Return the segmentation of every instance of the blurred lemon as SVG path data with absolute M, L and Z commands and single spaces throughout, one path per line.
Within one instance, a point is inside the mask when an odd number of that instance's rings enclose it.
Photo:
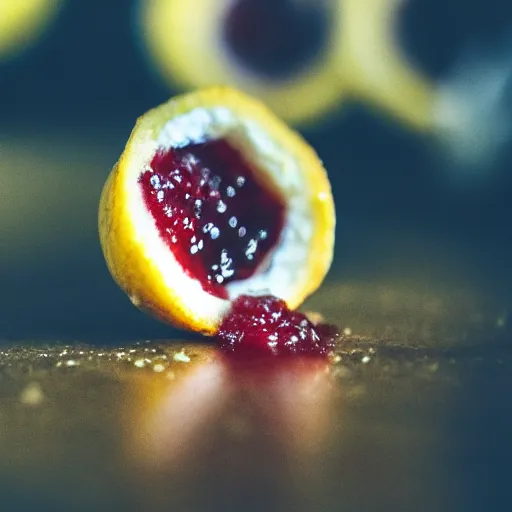
M 56 15 L 63 2 L 60 0 L 0 0 L 0 59 L 6 59 L 13 56 L 35 42 L 44 32 Z
M 141 29 L 150 56 L 168 83 L 186 89 L 215 85 L 233 85 L 261 99 L 281 117 L 293 124 L 310 124 L 337 110 L 344 100 L 360 102 L 387 115 L 390 119 L 437 142 L 433 149 L 440 149 L 442 158 L 465 169 L 469 166 L 487 167 L 512 138 L 512 118 L 508 106 L 512 88 L 511 45 L 498 55 L 486 53 L 476 44 L 477 51 L 460 55 L 442 78 L 431 77 L 422 71 L 406 53 L 399 36 L 399 26 L 405 7 L 420 5 L 422 0 L 275 0 L 142 0 Z M 440 41 L 432 51 L 454 53 Z M 458 13 L 458 7 L 448 1 L 447 9 Z M 429 19 L 425 19 L 425 30 L 435 32 L 435 27 L 428 27 Z
M 141 30 L 150 56 L 161 73 L 170 84 L 186 89 L 193 89 L 216 85 L 232 85 L 262 99 L 279 116 L 292 123 L 302 123 L 314 120 L 333 111 L 342 99 L 343 91 L 339 84 L 338 71 L 340 40 L 342 20 L 339 0 L 143 0 L 141 12 Z
M 291 123 L 300 124 L 315 122 L 338 108 L 344 99 L 361 101 L 386 112 L 415 130 L 426 131 L 431 130 L 433 119 L 434 86 L 407 61 L 396 42 L 395 22 L 400 2 L 396 0 L 174 0 L 143 0 L 141 14 L 142 33 L 150 56 L 158 69 L 170 84 L 186 89 L 222 84 L 234 85 L 262 99 L 277 113 Z

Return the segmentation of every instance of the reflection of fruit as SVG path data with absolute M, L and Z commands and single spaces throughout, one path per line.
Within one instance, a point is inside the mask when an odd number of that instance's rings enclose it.
M 61 0 L 4 0 L 0 2 L 0 59 L 6 58 L 13 55 L 35 41 L 44 31 L 57 13 L 61 4 Z
M 257 101 L 228 88 L 215 88 L 176 98 L 148 112 L 138 121 L 120 159 L 109 177 L 102 196 L 99 219 L 101 240 L 108 267 L 116 280 L 136 305 L 182 327 L 210 334 L 214 333 L 232 300 L 242 294 L 274 295 L 286 301 L 289 307 L 295 308 L 320 285 L 331 263 L 334 240 L 334 206 L 327 176 L 316 154 L 299 135 L 290 130 Z
M 294 123 L 310 121 L 332 111 L 340 102 L 343 92 L 337 81 L 338 54 L 341 25 L 339 0 L 144 0 L 141 16 L 142 32 L 149 52 L 157 67 L 171 84 L 177 84 L 185 89 L 221 85 L 232 85 L 264 100 L 277 114 Z

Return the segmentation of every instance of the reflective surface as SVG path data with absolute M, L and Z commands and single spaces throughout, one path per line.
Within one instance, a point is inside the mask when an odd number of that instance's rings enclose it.
M 330 364 L 299 361 L 269 368 L 226 365 L 203 339 L 184 346 L 173 331 L 138 312 L 109 278 L 97 241 L 96 210 L 102 183 L 125 139 L 118 137 L 88 153 L 86 136 L 79 140 L 74 137 L 3 139 L 1 176 L 8 201 L 0 202 L 3 213 L 1 257 L 0 335 L 4 339 L 0 354 L 0 493 L 3 510 L 102 510 L 255 511 L 266 510 L 457 511 L 506 510 L 508 505 L 508 466 L 512 456 L 510 391 L 512 384 L 509 253 L 505 239 L 500 247 L 492 238 L 463 238 L 405 223 L 387 221 L 377 214 L 366 222 L 352 205 L 369 205 L 373 196 L 361 195 L 347 202 L 338 187 L 340 232 L 338 251 L 331 275 L 304 307 L 339 325 L 345 333 Z M 156 341 L 134 345 L 126 341 L 148 337 Z M 59 345 L 74 338 L 92 345 Z M 343 179 L 332 165 L 333 183 Z M 41 340 L 51 341 L 50 349 L 41 346 Z
M 512 446 L 509 436 L 512 420 L 509 393 L 512 377 L 512 356 L 505 326 L 488 332 L 488 345 L 469 344 L 446 350 L 396 343 L 391 332 L 387 340 L 344 333 L 331 362 L 300 358 L 264 366 L 226 363 L 212 345 L 184 344 L 177 341 L 145 343 L 106 349 L 85 346 L 23 347 L 4 349 L 0 354 L 0 488 L 3 504 L 14 507 L 35 507 L 39 510 L 294 510 L 364 510 L 469 511 L 503 509 L 507 502 L 506 485 Z

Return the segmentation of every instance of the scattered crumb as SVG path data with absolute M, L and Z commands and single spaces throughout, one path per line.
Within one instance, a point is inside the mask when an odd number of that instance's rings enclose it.
M 437 372 L 439 368 L 439 364 L 436 360 L 436 362 L 434 362 L 428 366 L 429 371 L 433 373 Z
M 315 325 L 324 322 L 325 318 L 321 313 L 314 311 L 307 311 L 303 313 L 309 321 Z
M 20 395 L 20 402 L 25 405 L 34 406 L 39 405 L 43 401 L 44 397 L 40 384 L 37 382 L 30 382 L 22 391 Z
M 347 389 L 347 398 L 353 399 L 357 399 L 362 397 L 366 392 L 366 388 L 363 384 L 359 384 L 359 385 L 352 386 L 348 391 Z
M 177 362 L 182 362 L 186 363 L 190 362 L 190 358 L 183 350 L 179 352 L 178 352 L 173 355 L 173 360 Z
M 350 336 L 352 335 L 352 331 L 351 328 L 348 327 L 343 330 L 343 335 L 346 336 Z
M 353 373 L 347 366 L 341 365 L 337 365 L 332 371 L 332 373 L 335 378 L 346 379 L 353 377 Z

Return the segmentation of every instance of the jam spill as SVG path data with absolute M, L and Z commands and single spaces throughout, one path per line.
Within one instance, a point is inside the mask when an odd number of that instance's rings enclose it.
M 338 333 L 337 326 L 325 324 L 314 325 L 303 314 L 289 309 L 284 301 L 273 296 L 252 296 L 242 295 L 233 302 L 231 312 L 223 319 L 216 335 L 221 349 L 227 355 L 242 359 L 250 359 L 262 356 L 293 356 L 297 355 L 312 356 L 326 356 L 333 348 Z
M 284 200 L 258 179 L 258 173 L 226 139 L 219 139 L 158 152 L 154 157 L 148 169 L 141 174 L 139 181 L 146 206 L 155 220 L 159 233 L 185 271 L 200 281 L 205 290 L 222 298 L 228 298 L 224 286 L 231 281 L 245 279 L 252 275 L 277 243 L 283 227 L 285 210 Z

